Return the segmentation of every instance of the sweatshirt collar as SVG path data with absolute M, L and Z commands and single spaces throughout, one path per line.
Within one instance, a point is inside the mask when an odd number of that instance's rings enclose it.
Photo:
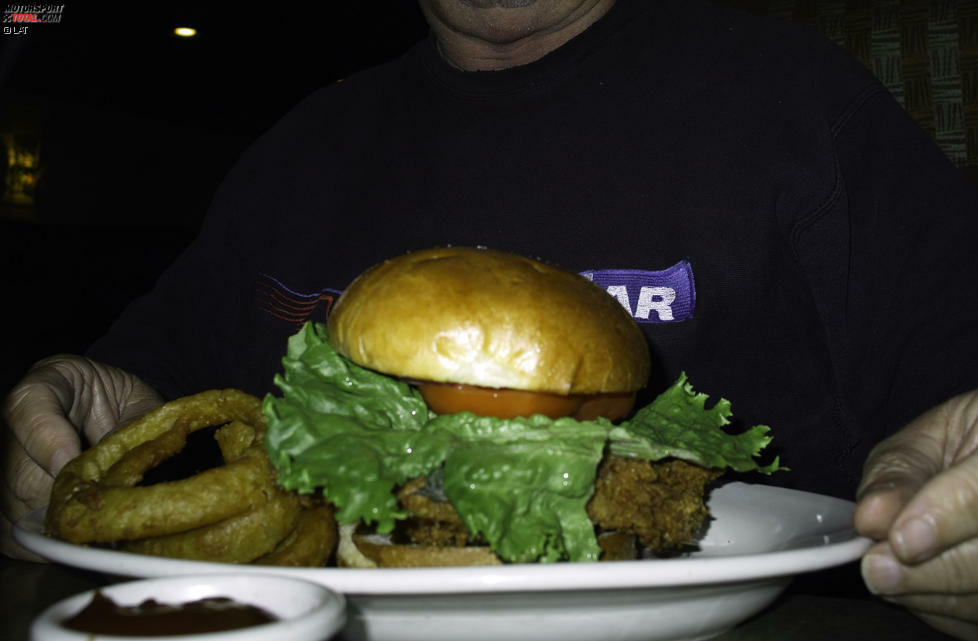
M 436 38 L 431 32 L 418 46 L 421 59 L 427 74 L 439 88 L 459 97 L 477 100 L 489 100 L 534 92 L 559 82 L 562 78 L 573 74 L 586 64 L 587 59 L 608 39 L 612 37 L 639 15 L 648 10 L 650 3 L 644 0 L 617 0 L 608 13 L 583 32 L 559 48 L 528 64 L 497 71 L 463 71 L 451 65 L 441 56 Z

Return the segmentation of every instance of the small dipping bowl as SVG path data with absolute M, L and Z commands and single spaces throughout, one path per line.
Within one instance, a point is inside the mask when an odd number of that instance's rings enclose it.
M 30 641 L 148 641 L 148 639 L 190 641 L 325 641 L 338 632 L 346 620 L 346 602 L 342 595 L 318 584 L 282 576 L 249 574 L 219 574 L 182 576 L 139 580 L 106 586 L 97 590 L 120 606 L 135 606 L 149 599 L 166 604 L 181 604 L 214 597 L 224 597 L 263 609 L 278 619 L 274 622 L 226 631 L 164 636 L 127 636 L 94 634 L 65 628 L 62 623 L 86 607 L 91 601 L 96 591 L 92 590 L 67 598 L 47 608 L 31 624 Z

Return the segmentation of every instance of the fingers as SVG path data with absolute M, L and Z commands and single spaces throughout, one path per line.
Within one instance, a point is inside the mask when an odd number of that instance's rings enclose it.
M 75 428 L 65 419 L 64 399 L 61 394 L 65 381 L 55 373 L 40 374 L 32 372 L 9 393 L 0 409 L 3 444 L 3 479 L 0 488 L 0 548 L 5 555 L 16 558 L 35 560 L 42 559 L 24 549 L 13 540 L 13 524 L 30 511 L 46 504 L 55 474 L 74 456 L 80 452 L 80 442 Z
M 942 458 L 929 454 L 942 467 L 906 504 L 894 520 L 889 535 L 889 540 L 897 557 L 909 564 L 919 563 L 978 536 L 978 393 L 956 397 L 927 413 L 910 425 L 919 429 L 911 445 L 921 445 L 922 438 L 934 433 L 942 434 L 942 438 L 928 440 L 940 442 Z
M 868 589 L 886 599 L 909 608 L 934 627 L 962 639 L 978 639 L 978 391 L 956 397 L 922 415 L 898 433 L 878 445 L 867 460 L 863 481 L 860 486 L 854 521 L 858 532 L 882 542 L 870 549 L 863 558 L 861 570 Z
M 136 377 L 124 371 L 75 355 L 58 355 L 38 362 L 8 396 L 3 407 L 3 416 L 14 435 L 34 460 L 50 473 L 56 474 L 65 463 L 79 454 L 81 445 L 78 433 L 82 432 L 90 443 L 96 443 L 108 433 L 125 423 L 160 405 L 163 401 L 156 392 Z
M 854 518 L 856 529 L 861 533 L 877 540 L 888 539 L 895 555 L 903 562 L 910 564 L 919 563 L 978 535 L 978 454 L 972 454 L 952 467 L 939 473 L 916 490 L 917 480 L 909 480 L 902 486 L 878 490 L 863 497 L 857 506 Z
M 913 565 L 903 563 L 896 555 L 889 542 L 879 543 L 869 550 L 862 560 L 862 575 L 869 590 L 889 601 L 906 607 L 936 628 L 962 639 L 978 639 L 978 538 L 974 538 L 957 545 L 923 562 Z
M 866 462 L 864 476 L 857 493 L 858 502 L 854 517 L 855 528 L 863 535 L 878 540 L 887 537 L 895 520 L 904 507 L 927 482 L 941 470 L 941 450 L 939 442 L 923 434 L 916 443 L 904 431 L 879 444 L 871 453 Z
M 76 400 L 69 417 L 72 422 L 83 427 L 83 432 L 90 443 L 97 443 L 107 434 L 162 404 L 162 398 L 150 387 L 133 375 L 119 369 L 85 359 L 81 362 L 73 361 L 69 363 L 72 377 L 77 380 L 76 387 L 85 389 L 85 394 Z
M 978 639 L 978 576 L 975 559 L 978 555 L 978 541 L 971 541 L 915 567 L 903 565 L 893 554 L 888 543 L 882 543 L 870 549 L 861 562 L 864 581 L 872 592 L 891 602 L 908 608 L 933 627 L 961 639 Z
M 874 489 L 861 498 L 857 504 L 854 516 L 854 524 L 857 531 L 864 536 L 877 540 L 881 540 L 886 538 L 893 523 L 905 504 L 912 498 L 914 490 L 908 485 Z
M 889 537 L 894 552 L 901 561 L 911 564 L 923 562 L 944 551 L 949 550 L 978 535 L 978 454 L 973 454 L 931 479 L 904 507 L 894 521 Z
M 875 545 L 864 557 L 862 563 L 863 578 L 870 590 L 888 601 L 908 608 L 933 627 L 961 639 L 978 639 L 978 561 L 978 539 L 958 546 L 924 563 L 914 566 L 903 565 L 894 555 L 888 543 Z
M 906 563 L 919 563 L 961 542 L 978 535 L 978 457 L 975 438 L 978 433 L 978 393 L 956 397 L 920 416 L 900 432 L 879 444 L 867 459 L 864 477 L 857 494 L 858 500 L 854 521 L 858 532 L 877 540 L 889 540 L 896 555 Z
M 119 426 L 127 424 L 153 410 L 163 404 L 163 399 L 157 392 L 137 379 L 135 379 L 131 390 L 129 393 L 126 405 L 122 408 L 117 422 Z
M 81 431 L 93 443 L 120 425 L 161 404 L 162 400 L 155 391 L 127 372 L 72 355 L 58 355 L 39 361 L 7 396 L 0 410 L 4 451 L 3 483 L 0 489 L 0 543 L 5 554 L 22 558 L 37 558 L 23 550 L 12 539 L 13 523 L 30 511 L 46 504 L 50 495 L 53 478 L 65 464 L 81 453 Z
M 903 563 L 895 554 L 890 544 L 885 542 L 873 546 L 864 556 L 861 569 L 868 587 L 874 593 L 887 596 L 910 595 L 955 595 L 960 596 L 974 594 L 978 599 L 978 537 L 953 547 L 922 563 L 911 565 Z M 978 607 L 972 613 L 978 622 Z
M 4 476 L 0 498 L 0 551 L 8 557 L 37 561 L 44 560 L 23 548 L 13 540 L 13 525 L 31 511 L 44 505 L 50 493 L 52 478 L 27 457 L 17 442 L 11 439 L 4 453 Z
M 5 458 L 3 505 L 3 512 L 18 518 L 28 511 L 42 507 L 47 504 L 47 500 L 53 483 L 53 476 L 40 467 L 32 460 L 18 443 L 14 442 L 9 444 Z
M 26 379 L 8 394 L 3 409 L 4 423 L 23 452 L 50 474 L 54 475 L 72 458 L 80 452 L 80 443 L 76 429 L 66 418 L 62 400 L 51 385 Z

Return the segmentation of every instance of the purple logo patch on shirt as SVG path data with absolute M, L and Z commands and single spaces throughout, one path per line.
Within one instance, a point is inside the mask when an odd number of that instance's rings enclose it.
M 693 316 L 695 305 L 695 285 L 691 266 L 688 261 L 684 260 L 664 270 L 653 271 L 626 269 L 590 270 L 580 273 L 603 288 L 623 305 L 638 323 L 666 323 L 681 322 Z

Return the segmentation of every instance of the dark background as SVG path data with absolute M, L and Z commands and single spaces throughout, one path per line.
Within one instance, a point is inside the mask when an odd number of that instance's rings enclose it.
M 311 3 L 298 9 L 253 10 L 236 5 L 202 7 L 169 3 L 128 4 L 66 3 L 59 23 L 28 25 L 27 33 L 0 33 L 0 134 L 12 134 L 38 148 L 42 172 L 33 206 L 0 203 L 0 247 L 6 328 L 0 379 L 0 390 L 6 391 L 36 359 L 57 352 L 80 352 L 99 336 L 132 298 L 148 290 L 160 273 L 194 236 L 216 186 L 245 147 L 310 92 L 397 55 L 425 36 L 427 28 L 413 0 L 390 2 Z M 195 25 L 200 34 L 193 40 L 178 39 L 170 33 L 177 24 Z M 5 149 L 0 172 L 6 171 Z
M 237 4 L 197 6 L 189 2 L 124 4 L 66 3 L 59 23 L 30 25 L 26 34 L 0 33 L 0 188 L 4 185 L 8 138 L 39 150 L 41 171 L 34 204 L 27 206 L 0 201 L 0 260 L 6 335 L 0 370 L 0 394 L 13 384 L 31 362 L 54 351 L 80 352 L 104 331 L 129 300 L 149 289 L 159 274 L 193 238 L 216 187 L 243 149 L 308 93 L 395 56 L 426 35 L 427 29 L 415 0 L 385 2 L 320 2 L 294 9 L 245 9 Z M 970 181 L 978 183 L 978 16 L 960 3 L 956 44 L 926 36 L 934 24 L 941 24 L 954 3 L 936 2 L 875 3 L 870 1 L 838 3 L 796 0 L 785 15 L 786 4 L 767 0 L 713 0 L 721 4 L 799 22 L 824 32 L 873 70 L 899 67 L 907 111 L 927 132 L 936 132 L 940 113 L 931 99 L 955 86 L 960 91 L 966 156 L 955 160 Z M 874 50 L 878 29 L 891 38 L 888 30 L 899 32 L 899 50 Z M 171 36 L 173 26 L 194 25 L 201 33 L 191 41 Z M 934 78 L 934 60 L 956 59 L 956 77 L 947 77 L 947 65 L 937 65 L 942 76 Z

